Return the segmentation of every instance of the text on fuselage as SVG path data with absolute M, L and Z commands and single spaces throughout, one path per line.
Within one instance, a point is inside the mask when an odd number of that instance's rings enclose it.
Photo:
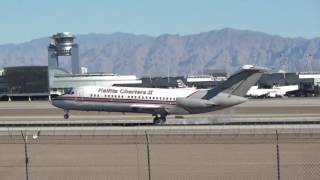
M 129 94 L 144 95 L 151 95 L 153 94 L 153 90 L 136 90 L 120 89 L 120 90 L 109 88 L 105 89 L 107 88 L 99 88 L 98 91 L 98 93 L 117 93 L 119 92 L 121 94 Z

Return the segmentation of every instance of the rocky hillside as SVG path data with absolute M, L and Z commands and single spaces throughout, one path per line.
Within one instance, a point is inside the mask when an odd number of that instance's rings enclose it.
M 80 48 L 80 57 L 81 65 L 88 67 L 89 72 L 101 72 L 123 74 L 133 74 L 149 76 L 161 75 L 166 76 L 170 71 L 170 75 L 180 75 L 200 73 L 207 69 L 224 69 L 228 72 L 232 72 L 240 66 L 244 64 L 255 64 L 269 67 L 275 70 L 297 71 L 320 70 L 320 38 L 309 39 L 297 38 L 285 38 L 264 33 L 259 32 L 238 30 L 228 28 L 220 30 L 182 36 L 166 34 L 156 37 L 120 33 L 110 34 L 98 34 L 78 35 L 76 40 L 79 44 Z M 47 37 L 20 44 L 0 45 L 0 67 L 30 65 L 47 65 L 47 47 L 49 40 Z M 69 61 L 65 58 L 61 58 L 60 64 L 69 67 Z

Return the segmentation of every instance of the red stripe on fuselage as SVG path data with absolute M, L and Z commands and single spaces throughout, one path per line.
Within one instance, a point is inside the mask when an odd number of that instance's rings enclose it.
M 84 97 L 77 97 L 71 96 L 73 97 L 58 97 L 53 100 L 66 100 L 81 101 L 98 102 L 102 102 L 119 103 L 135 103 L 152 104 L 158 104 L 175 105 L 176 103 L 176 101 L 170 101 L 152 100 L 134 99 L 125 99 L 107 98 L 102 98 Z

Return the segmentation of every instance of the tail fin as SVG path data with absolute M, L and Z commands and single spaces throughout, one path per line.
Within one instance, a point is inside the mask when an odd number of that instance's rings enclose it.
M 187 87 L 181 79 L 177 79 L 177 88 L 186 88 Z
M 267 71 L 267 69 L 266 68 L 251 66 L 253 65 L 244 65 L 240 70 L 232 75 L 224 82 L 220 85 L 213 89 L 207 91 L 207 93 L 201 98 L 204 99 L 210 99 L 216 95 L 221 92 L 238 96 L 245 96 L 247 92 L 250 88 L 251 86 L 255 85 L 262 75 L 263 73 Z

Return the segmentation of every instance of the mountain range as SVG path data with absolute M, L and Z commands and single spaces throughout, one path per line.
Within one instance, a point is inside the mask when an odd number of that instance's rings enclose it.
M 106 34 L 98 34 L 76 35 L 76 41 L 79 45 L 80 53 L 80 65 L 87 67 L 89 72 L 100 72 L 122 74 L 134 74 L 140 76 L 158 76 L 195 74 L 199 74 L 210 69 L 222 69 L 230 73 L 245 64 L 253 64 L 261 66 L 265 66 L 276 71 L 282 70 L 287 71 L 315 71 L 320 69 L 320 38 L 307 39 L 301 38 L 287 38 L 254 31 L 240 30 L 226 28 L 224 29 L 188 35 L 166 34 L 155 37 L 144 35 L 139 35 L 122 33 Z M 0 45 L 0 68 L 12 66 L 47 65 L 47 47 L 50 41 L 49 37 L 45 37 L 18 44 L 6 44 Z M 70 62 L 67 57 L 62 57 L 59 64 L 70 69 Z

